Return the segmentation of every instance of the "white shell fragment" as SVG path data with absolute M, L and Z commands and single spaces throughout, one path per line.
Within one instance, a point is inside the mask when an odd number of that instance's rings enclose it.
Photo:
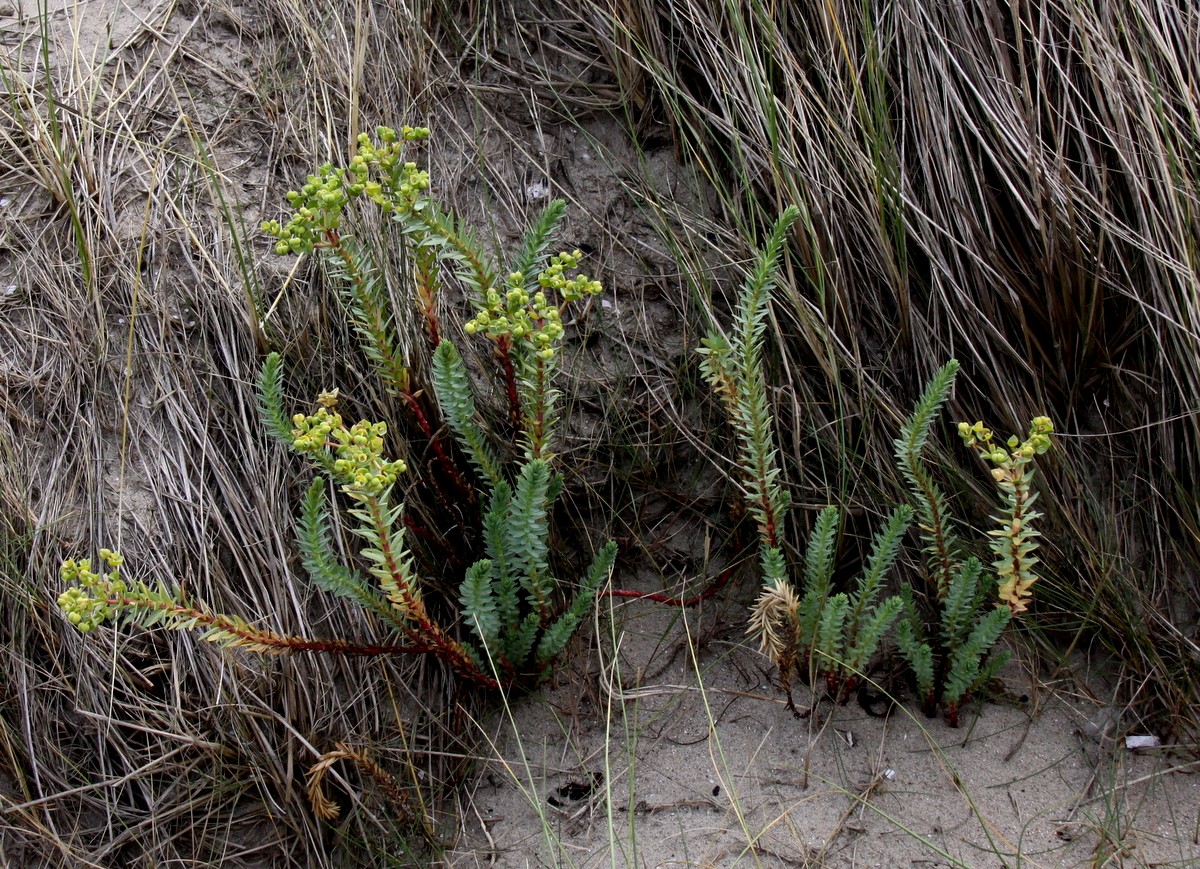
M 1131 735 L 1126 737 L 1125 742 L 1127 749 L 1131 750 L 1143 748 L 1158 748 L 1161 744 L 1160 739 L 1152 735 Z
M 540 182 L 534 182 L 525 188 L 526 199 L 530 202 L 537 202 L 545 199 L 550 196 L 551 190 L 547 184 Z

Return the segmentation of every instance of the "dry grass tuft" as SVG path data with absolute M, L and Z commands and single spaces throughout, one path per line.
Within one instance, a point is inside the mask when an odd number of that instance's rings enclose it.
M 793 432 L 805 499 L 823 504 L 827 487 L 867 507 L 898 492 L 889 440 L 924 378 L 950 356 L 964 361 L 955 415 L 1009 418 L 1012 430 L 1035 413 L 1048 413 L 1065 436 L 1045 486 L 1047 557 L 1057 578 L 1040 607 L 1053 625 L 1094 628 L 1130 667 L 1136 711 L 1187 732 L 1200 723 L 1195 624 L 1200 595 L 1196 486 L 1200 469 L 1200 164 L 1195 147 L 1200 127 L 1195 99 L 1200 15 L 1193 9 L 1136 0 L 1103 6 L 1049 2 L 1022 5 L 900 3 L 878 6 L 833 2 L 717 4 L 692 0 L 677 5 L 640 2 L 589 5 L 587 15 L 639 118 L 666 125 L 681 151 L 706 170 L 731 222 L 750 237 L 792 202 L 805 208 L 789 302 L 779 307 L 780 402 Z M 982 519 L 987 493 L 962 473 Z
M 84 638 L 66 628 L 55 607 L 59 559 L 120 544 L 146 573 L 137 578 L 174 577 L 189 591 L 222 607 L 261 615 L 272 629 L 369 637 L 373 628 L 354 613 L 315 599 L 296 563 L 289 531 L 298 481 L 288 460 L 261 428 L 252 384 L 266 342 L 284 342 L 299 374 L 288 384 L 297 404 L 361 364 L 342 356 L 348 340 L 324 290 L 307 274 L 286 276 L 256 229 L 264 214 L 274 215 L 301 168 L 342 148 L 356 126 L 412 116 L 413 98 L 394 85 L 430 71 L 421 22 L 402 9 L 401 22 L 354 18 L 364 7 L 261 3 L 183 11 L 163 6 L 124 34 L 119 49 L 96 48 L 106 22 L 91 20 L 89 10 L 18 20 L 0 70 L 10 98 L 0 107 L 2 230 L 0 283 L 15 288 L 0 301 L 1 515 L 5 515 L 1 640 L 10 662 L 3 681 L 2 848 L 13 865 L 106 866 L 184 860 L 231 866 L 332 866 L 338 840 L 364 843 L 368 863 L 384 858 L 405 836 L 389 805 L 347 787 L 354 809 L 334 834 L 314 817 L 305 800 L 303 771 L 340 741 L 374 745 L 373 757 L 404 782 L 421 777 L 430 796 L 451 777 L 456 739 L 443 675 L 415 661 L 371 662 L 299 657 L 267 662 L 218 652 L 184 637 L 110 631 Z M 422 824 L 436 811 L 416 797 Z

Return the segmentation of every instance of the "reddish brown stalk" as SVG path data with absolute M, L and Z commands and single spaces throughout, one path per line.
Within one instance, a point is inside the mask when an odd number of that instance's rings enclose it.
M 485 686 L 494 688 L 499 687 L 499 683 L 482 672 L 460 644 L 445 635 L 441 628 L 428 617 L 422 601 L 414 594 L 401 554 L 393 550 L 392 540 L 382 506 L 377 498 L 371 497 L 364 502 L 369 511 L 376 541 L 388 575 L 400 598 L 396 603 L 402 606 L 406 617 L 416 625 L 408 630 L 409 636 L 417 642 L 429 643 L 432 652 L 445 661 L 462 676 Z
M 209 613 L 177 604 L 153 602 L 138 598 L 109 598 L 104 603 L 119 609 L 154 609 L 234 638 L 230 644 L 242 646 L 263 652 L 275 653 L 304 651 L 359 656 L 373 656 L 399 654 L 434 654 L 447 662 L 461 675 L 488 688 L 499 688 L 499 683 L 478 670 L 457 645 L 447 640 L 436 626 L 426 620 L 417 622 L 420 628 L 407 631 L 413 641 L 412 645 L 363 644 L 340 639 L 313 639 L 280 634 L 240 624 L 226 616 Z M 421 632 L 429 628 L 429 636 L 423 636 Z
M 514 428 L 519 428 L 521 423 L 521 407 L 512 355 L 512 346 L 507 336 L 501 336 L 496 339 L 498 357 L 502 367 L 504 375 L 506 393 L 509 404 L 510 421 Z
M 436 304 L 438 281 L 438 270 L 436 254 L 431 248 L 415 247 L 413 251 L 415 262 L 415 287 L 418 301 L 432 349 L 436 349 L 441 342 L 440 323 L 437 313 Z
M 474 491 L 462 475 L 457 466 L 446 450 L 442 439 L 433 430 L 419 400 L 419 394 L 405 391 L 402 395 L 406 402 L 414 422 L 432 449 L 435 460 L 452 483 L 459 494 L 465 497 L 470 501 L 474 502 Z M 449 506 L 450 500 L 445 492 L 435 485 L 444 507 Z
M 493 689 L 499 688 L 500 684 L 497 680 L 484 674 L 458 643 L 447 638 L 436 625 L 427 619 L 418 620 L 418 628 L 410 629 L 408 633 L 413 638 L 424 641 L 427 632 L 434 643 L 429 651 L 447 663 L 462 677 L 481 686 Z
M 149 601 L 139 598 L 111 598 L 104 601 L 107 605 L 121 609 L 153 609 L 227 635 L 248 646 L 261 647 L 263 651 L 306 651 L 353 655 L 422 654 L 434 651 L 430 646 L 418 642 L 413 645 L 386 645 L 362 644 L 340 639 L 313 639 L 280 634 L 242 624 L 226 616 L 206 612 L 178 604 Z
M 406 529 L 426 542 L 430 547 L 434 549 L 452 565 L 462 565 L 462 560 L 452 546 L 437 534 L 431 533 L 428 529 L 416 522 L 406 510 L 403 517 Z
M 722 572 L 715 581 L 700 594 L 690 598 L 682 598 L 651 592 L 639 592 L 628 590 L 608 590 L 600 593 L 598 597 L 613 597 L 648 600 L 658 603 L 681 607 L 689 607 L 694 606 L 712 597 L 727 584 L 733 573 L 732 567 Z
M 759 530 L 770 548 L 779 548 L 777 525 L 770 498 L 767 491 L 767 486 L 761 481 L 765 478 L 760 476 L 760 488 L 763 493 L 762 506 L 765 521 Z
M 382 361 L 382 367 L 387 374 L 388 383 L 403 399 L 417 428 L 433 450 L 435 459 L 460 495 L 473 499 L 473 492 L 448 454 L 441 438 L 436 436 L 419 399 L 420 393 L 412 391 L 408 368 L 405 362 L 396 358 L 387 339 L 386 330 L 382 323 L 376 322 L 371 325 L 373 349 Z M 356 295 L 361 299 L 367 299 L 366 285 L 352 255 L 340 242 L 340 235 L 336 229 L 326 230 L 327 244 L 323 247 L 334 252 L 343 262 L 356 287 Z M 434 347 L 438 344 L 439 334 L 432 287 L 424 287 L 418 279 L 418 294 Z M 449 503 L 450 499 L 446 493 L 438 491 L 444 504 Z M 429 272 L 431 280 L 437 272 Z M 422 274 L 418 268 L 418 277 Z
M 739 401 L 736 381 L 731 376 L 723 376 L 720 384 L 715 387 L 720 394 L 726 405 L 728 415 L 732 418 L 736 418 L 737 409 L 739 406 Z
M 456 232 L 450 220 L 443 222 L 434 217 L 429 208 L 411 211 L 408 213 L 420 222 L 430 234 L 444 238 L 468 266 L 473 274 L 476 285 L 475 290 L 481 297 L 486 297 L 487 292 L 492 286 L 493 276 L 489 274 L 485 265 L 472 245 Z
M 417 395 L 411 392 L 406 391 L 402 393 L 415 423 L 423 436 L 427 439 L 437 452 L 438 445 L 431 426 Z M 444 455 L 444 451 L 440 454 Z
M 541 457 L 543 448 L 546 412 L 546 370 L 545 361 L 538 356 L 536 380 L 537 384 L 536 395 L 536 406 L 531 425 L 530 441 L 532 454 L 536 457 Z

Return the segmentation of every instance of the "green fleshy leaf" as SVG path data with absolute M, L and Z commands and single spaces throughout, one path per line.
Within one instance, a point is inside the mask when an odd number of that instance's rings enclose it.
M 459 352 L 450 340 L 442 340 L 433 355 L 432 378 L 439 405 L 455 437 L 482 478 L 494 487 L 502 481 L 501 465 L 490 446 L 478 419 L 474 397 L 468 374 Z

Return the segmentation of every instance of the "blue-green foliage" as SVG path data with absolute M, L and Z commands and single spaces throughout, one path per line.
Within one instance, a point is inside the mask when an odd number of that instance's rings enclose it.
M 489 577 L 496 599 L 497 613 L 502 624 L 509 626 L 517 623 L 520 608 L 518 575 L 509 548 L 508 523 L 512 499 L 511 487 L 502 479 L 496 485 L 491 494 L 484 517 L 485 541 L 486 549 L 493 571 Z
M 831 506 L 821 510 L 810 536 L 805 560 L 804 587 L 799 610 L 797 638 L 802 658 L 807 659 L 818 642 L 818 628 L 823 612 L 831 593 L 839 520 L 839 510 Z
M 804 561 L 802 594 L 797 597 L 786 580 L 787 568 L 779 540 L 790 499 L 780 480 L 762 352 L 762 342 L 785 232 L 796 215 L 789 210 L 776 224 L 744 285 L 733 328 L 726 333 L 713 329 L 700 348 L 702 373 L 724 405 L 738 441 L 737 458 L 752 515 L 758 524 L 764 585 L 751 617 L 751 630 L 776 662 L 790 700 L 789 679 L 797 662 L 807 662 L 810 675 L 823 677 L 828 690 L 840 698 L 861 678 L 888 631 L 899 620 L 896 644 L 911 668 L 926 710 L 944 706 L 952 723 L 962 702 L 991 678 L 1004 656 L 987 657 L 1009 619 L 1008 610 L 989 609 L 992 599 L 978 559 L 964 558 L 949 516 L 949 501 L 924 462 L 923 452 L 959 369 L 952 359 L 933 376 L 894 443 L 897 463 L 912 493 L 912 505 L 896 507 L 876 536 L 863 571 L 851 591 L 835 591 L 833 579 L 840 522 L 839 510 L 831 506 L 821 511 L 812 530 Z M 897 559 L 904 537 L 915 517 L 927 557 L 930 593 L 918 596 L 906 583 L 900 596 L 883 597 L 885 578 Z
M 884 526 L 875 536 L 865 571 L 859 577 L 853 600 L 853 608 L 847 628 L 848 644 L 845 665 L 846 674 L 860 674 L 866 669 L 870 658 L 901 611 L 902 603 L 896 596 L 877 603 L 885 579 L 899 553 L 902 540 L 912 520 L 912 508 L 902 504 L 890 514 Z
M 897 647 L 908 664 L 915 681 L 921 702 L 927 708 L 936 703 L 936 677 L 932 646 L 927 642 L 921 616 L 914 600 L 911 586 L 906 583 L 902 588 L 900 597 L 903 605 L 896 632 Z
M 1011 656 L 1006 650 L 984 663 L 986 657 L 1011 619 L 1011 610 L 1005 607 L 991 609 L 972 623 L 969 631 L 950 653 L 945 684 L 942 694 L 942 703 L 950 710 L 956 709 L 967 695 L 985 684 Z
M 831 589 L 836 556 L 836 545 L 840 519 L 840 513 L 836 507 L 828 506 L 821 511 L 811 533 L 805 559 L 804 579 L 806 591 L 815 592 L 822 601 L 828 597 Z
M 490 493 L 484 515 L 485 547 L 488 555 L 470 567 L 460 590 L 463 618 L 480 643 L 473 656 L 486 664 L 500 677 L 536 676 L 564 648 L 594 601 L 596 593 L 608 577 L 618 551 L 612 540 L 601 548 L 565 606 L 559 607 L 567 586 L 557 580 L 549 563 L 548 536 L 548 513 L 560 487 L 545 460 L 535 460 L 521 465 L 514 489 L 502 479 Z
M 536 274 L 542 264 L 546 260 L 550 244 L 561 223 L 566 211 L 566 203 L 562 200 L 553 200 L 529 227 L 511 264 L 509 273 L 518 273 L 526 277 L 526 288 L 532 291 L 536 289 Z
M 844 633 L 845 624 L 850 605 L 849 596 L 844 593 L 838 593 L 829 598 L 822 608 L 818 624 L 817 638 L 813 649 L 818 667 L 821 671 L 834 672 L 841 667 L 843 659 Z
M 545 631 L 538 645 L 536 662 L 539 667 L 549 664 L 565 646 L 592 605 L 598 591 L 608 578 L 616 558 L 617 548 L 615 541 L 609 541 L 597 554 L 587 572 L 574 601 Z
M 513 451 L 511 434 L 496 435 L 477 404 L 477 387 L 453 341 L 442 339 L 434 349 L 430 372 L 437 408 L 479 480 L 484 557 L 467 567 L 459 588 L 462 622 L 476 642 L 463 648 L 469 659 L 503 683 L 537 674 L 561 651 L 586 614 L 615 561 L 616 544 L 602 546 L 580 583 L 562 583 L 555 575 L 549 548 L 550 517 L 563 485 L 544 446 L 554 422 L 556 334 L 550 341 L 535 341 L 525 332 L 491 332 L 511 365 L 505 390 L 520 400 L 508 423 L 536 424 L 538 450 Z M 443 272 L 452 273 L 474 304 L 495 312 L 523 289 L 534 299 L 538 323 L 557 323 L 561 303 L 599 290 L 599 283 L 563 277 L 563 256 L 575 267 L 579 257 L 560 254 L 556 273 L 548 250 L 566 212 L 565 202 L 553 200 L 531 224 L 505 271 L 458 217 L 426 197 L 428 177 L 399 159 L 400 142 L 421 139 L 427 132 L 405 128 L 401 134 L 380 129 L 380 144 L 359 136 L 359 155 L 347 170 L 326 167 L 288 201 L 319 213 L 320 220 L 269 224 L 264 227 L 281 239 L 282 251 L 315 250 L 338 282 L 347 315 L 386 389 L 415 408 L 420 404 L 396 324 L 400 321 L 372 244 L 356 242 L 342 214 L 347 204 L 364 193 L 390 215 L 422 277 L 434 283 L 420 288 L 428 322 L 437 323 L 433 309 Z M 412 629 L 406 621 L 421 607 L 420 585 L 404 548 L 401 506 L 390 502 L 387 490 L 350 510 L 367 545 L 361 552 L 381 594 L 336 558 L 331 549 L 323 487 L 311 487 L 298 525 L 304 561 L 318 586 L 359 603 L 393 623 Z M 258 385 L 264 417 L 272 433 L 290 445 L 293 439 L 291 421 L 284 415 L 278 356 L 271 355 Z M 334 468 L 321 452 L 311 457 Z
M 774 418 L 766 378 L 762 346 L 770 314 L 770 294 L 777 280 L 787 234 L 801 212 L 789 207 L 776 222 L 743 285 L 734 323 L 728 330 L 711 329 L 700 347 L 702 374 L 719 397 L 736 436 L 738 469 L 744 482 L 749 510 L 758 527 L 764 587 L 751 616 L 751 632 L 758 635 L 763 649 L 774 657 L 790 701 L 790 676 L 798 660 L 811 664 L 810 672 L 822 674 L 835 695 L 844 699 L 844 691 L 858 678 L 902 608 L 898 600 L 879 601 L 885 577 L 892 565 L 913 512 L 906 507 L 894 512 L 879 535 L 862 576 L 853 591 L 834 593 L 833 584 L 840 516 L 836 507 L 828 507 L 819 514 L 810 538 L 804 565 L 803 593 L 798 599 L 788 580 L 782 540 L 791 499 L 782 482 L 773 430 Z
M 546 462 L 540 459 L 529 462 L 521 467 L 506 524 L 509 551 L 512 556 L 514 568 L 523 588 L 542 612 L 547 608 L 550 589 L 548 572 L 547 519 L 550 471 Z
M 451 265 L 451 270 L 476 301 L 496 284 L 496 269 L 471 230 L 452 213 L 444 210 L 431 200 L 423 199 L 410 209 L 398 209 L 392 212 L 393 217 L 411 244 L 437 251 L 438 259 Z
M 314 584 L 326 592 L 348 599 L 402 630 L 406 625 L 391 605 L 375 588 L 371 587 L 360 573 L 345 566 L 332 548 L 326 479 L 317 476 L 306 490 L 296 528 L 302 563 Z
M 599 549 L 581 581 L 573 584 L 560 581 L 554 571 L 549 547 L 550 518 L 564 481 L 543 450 L 520 449 L 514 457 L 494 447 L 477 408 L 475 389 L 459 351 L 450 340 L 442 340 L 434 354 L 432 376 L 436 397 L 455 439 L 476 471 L 483 489 L 483 542 L 487 556 L 470 567 L 460 590 L 461 615 L 479 643 L 471 654 L 502 681 L 538 675 L 561 652 L 582 621 L 615 563 L 617 548 L 612 541 Z M 403 219 L 410 231 L 433 222 L 442 227 L 433 239 L 442 249 L 441 258 L 451 263 L 460 279 L 481 298 L 493 287 L 497 271 L 462 227 L 437 212 L 411 215 Z M 523 341 L 513 341 L 509 346 L 517 373 L 516 384 L 523 424 L 536 417 L 543 438 L 553 429 L 556 391 L 552 382 L 553 360 L 537 357 Z M 550 243 L 565 214 L 565 204 L 556 200 L 530 226 L 508 270 L 510 289 L 523 285 L 532 295 L 540 292 L 537 273 L 546 266 Z
M 467 623 L 475 633 L 484 648 L 495 648 L 499 641 L 501 624 L 494 586 L 495 573 L 493 562 L 487 559 L 483 559 L 476 562 L 468 568 L 460 589 L 460 601 L 467 616 Z
M 367 358 L 373 363 L 377 376 L 387 392 L 395 398 L 409 390 L 409 373 L 406 361 L 407 354 L 402 346 L 396 326 L 396 317 L 388 294 L 385 273 L 376 263 L 370 247 L 355 243 L 353 239 L 344 238 L 341 245 L 349 255 L 344 259 L 329 254 L 322 258 L 328 273 L 334 277 L 348 318 L 359 339 L 359 344 Z
M 962 639 L 970 630 L 980 608 L 979 589 L 982 566 L 978 559 L 972 557 L 957 566 L 942 605 L 940 636 L 947 648 L 953 650 L 960 644 Z
M 553 429 L 556 399 L 554 354 L 539 355 L 534 345 L 514 334 L 505 346 L 516 374 L 514 385 L 521 407 L 512 409 L 524 427 L 535 420 L 539 445 L 515 456 L 494 437 L 477 406 L 475 385 L 454 342 L 443 339 L 434 351 L 431 376 L 439 408 L 461 450 L 477 474 L 483 493 L 482 534 L 486 557 L 469 566 L 459 591 L 462 617 L 478 644 L 470 653 L 503 681 L 538 674 L 567 643 L 611 570 L 616 554 L 615 543 L 602 547 L 576 588 L 555 577 L 549 550 L 550 516 L 562 488 L 562 478 L 551 465 L 548 452 L 540 445 Z M 556 199 L 533 221 L 504 273 L 508 275 L 501 287 L 497 259 L 484 250 L 466 225 L 432 202 L 421 197 L 410 206 L 399 206 L 391 213 L 414 250 L 435 252 L 434 260 L 447 264 L 474 303 L 486 305 L 523 286 L 532 297 L 544 291 L 539 273 L 547 267 L 550 244 L 565 215 L 565 203 Z M 384 318 L 371 316 L 372 302 L 380 302 L 367 282 L 351 307 L 352 316 L 370 326 Z M 369 328 L 362 335 L 382 344 Z M 526 440 L 534 437 L 527 431 L 519 435 Z
M 760 558 L 763 574 L 763 584 L 768 587 L 787 580 L 787 570 L 786 561 L 783 553 L 779 548 L 763 546 L 760 551 Z
M 734 430 L 738 443 L 737 462 L 745 481 L 748 505 L 766 545 L 777 546 L 782 532 L 781 525 L 791 504 L 789 493 L 781 484 L 773 433 L 773 416 L 762 363 L 762 344 L 769 316 L 770 296 L 776 282 L 787 233 L 800 215 L 798 208 L 790 207 L 777 219 L 744 284 L 735 322 L 729 339 L 717 330 L 711 330 L 700 347 L 702 373 L 721 399 Z
M 868 608 L 860 620 L 854 623 L 851 628 L 854 643 L 848 650 L 845 667 L 846 673 L 858 676 L 866 672 L 871 657 L 878 648 L 890 627 L 895 623 L 902 610 L 902 602 L 899 597 L 892 596 L 875 606 Z
M 260 415 L 269 433 L 279 441 L 290 448 L 292 440 L 292 423 L 284 409 L 282 378 L 282 359 L 278 353 L 270 353 L 264 362 L 257 384 L 257 395 Z
M 897 460 L 908 482 L 928 560 L 929 583 L 923 596 L 906 586 L 902 594 L 903 610 L 896 636 L 898 648 L 914 676 L 924 710 L 929 716 L 944 708 L 948 722 L 957 724 L 960 704 L 983 688 L 1008 658 L 1008 653 L 988 656 L 1012 617 L 1008 607 L 996 608 L 992 585 L 978 559 L 963 556 L 951 522 L 947 499 L 924 462 L 923 453 L 932 426 L 948 396 L 958 369 L 958 361 L 952 360 L 935 374 L 895 443 Z
M 403 156 L 407 144 L 427 138 L 426 128 L 376 128 L 378 142 L 363 132 L 347 165 L 323 164 L 288 198 L 291 215 L 262 223 L 278 255 L 314 255 L 338 285 L 344 311 L 385 392 L 400 400 L 405 425 L 392 432 L 384 421 L 347 423 L 336 409 L 337 391 L 322 394 L 316 412 L 289 416 L 284 409 L 281 356 L 272 352 L 266 359 L 258 382 L 259 409 L 270 433 L 317 468 L 340 493 L 349 532 L 362 540 L 357 566 L 335 549 L 328 482 L 319 478 L 306 491 L 295 529 L 304 566 L 318 588 L 359 605 L 397 631 L 404 643 L 392 645 L 290 636 L 251 626 L 244 619 L 175 600 L 179 590 L 124 581 L 120 553 L 101 549 L 106 568 L 96 574 L 87 560 L 63 562 L 63 579 L 71 585 L 58 600 L 68 619 L 85 632 L 116 616 L 183 629 L 199 628 L 213 641 L 264 652 L 290 649 L 358 654 L 431 653 L 474 684 L 493 689 L 540 676 L 582 622 L 613 566 L 617 549 L 612 541 L 601 548 L 579 582 L 561 582 L 550 549 L 550 521 L 563 484 L 550 448 L 555 412 L 555 362 L 565 330 L 561 320 L 567 305 L 603 292 L 600 282 L 581 274 L 581 252 L 548 253 L 550 241 L 566 213 L 563 201 L 553 201 L 530 227 L 500 286 L 498 258 L 485 251 L 460 220 L 428 199 L 429 175 Z M 462 331 L 491 340 L 509 409 L 506 425 L 491 430 L 477 408 L 475 387 L 457 349 L 443 335 L 438 309 L 442 278 L 453 274 L 478 312 Z M 430 563 L 432 551 L 451 552 L 481 542 L 485 553 L 466 569 L 460 581 L 461 632 L 439 621 L 439 607 L 426 607 L 424 572 L 443 567 Z M 392 453 L 397 435 L 419 435 L 435 464 L 423 512 L 405 514 L 397 483 L 409 465 Z M 433 347 L 432 380 L 436 406 L 412 350 L 414 302 Z M 387 229 L 412 268 L 409 298 L 400 303 L 402 283 L 385 275 Z M 444 420 L 478 477 L 479 488 L 472 486 L 440 427 Z M 406 545 L 406 526 L 431 542 L 419 571 Z M 382 232 L 363 233 L 363 207 L 389 215 Z M 524 454 L 506 445 L 526 440 Z M 461 643 L 459 633 L 474 636 L 475 643 Z
M 949 520 L 949 510 L 946 497 L 924 463 L 923 452 L 928 440 L 931 427 L 948 397 L 959 367 L 957 360 L 951 359 L 933 377 L 927 385 L 912 414 L 901 429 L 900 435 L 893 443 L 900 470 L 908 483 L 916 505 L 918 522 L 925 542 L 930 572 L 939 598 L 945 597 L 957 563 L 961 558 L 956 534 Z
M 840 699 L 845 699 L 845 692 L 862 678 L 883 638 L 901 612 L 901 602 L 896 596 L 880 600 L 885 580 L 895 561 L 912 516 L 912 509 L 902 506 L 892 512 L 874 539 L 871 552 L 851 591 L 830 595 L 841 513 L 834 507 L 826 507 L 820 515 L 810 538 L 805 570 L 806 588 L 800 605 L 799 634 L 802 655 L 811 655 L 817 672 L 824 676 L 827 686 Z
M 501 464 L 484 433 L 477 411 L 469 376 L 460 354 L 452 341 L 442 340 L 434 353 L 431 374 L 440 407 L 457 441 L 480 476 L 494 487 L 501 481 Z

